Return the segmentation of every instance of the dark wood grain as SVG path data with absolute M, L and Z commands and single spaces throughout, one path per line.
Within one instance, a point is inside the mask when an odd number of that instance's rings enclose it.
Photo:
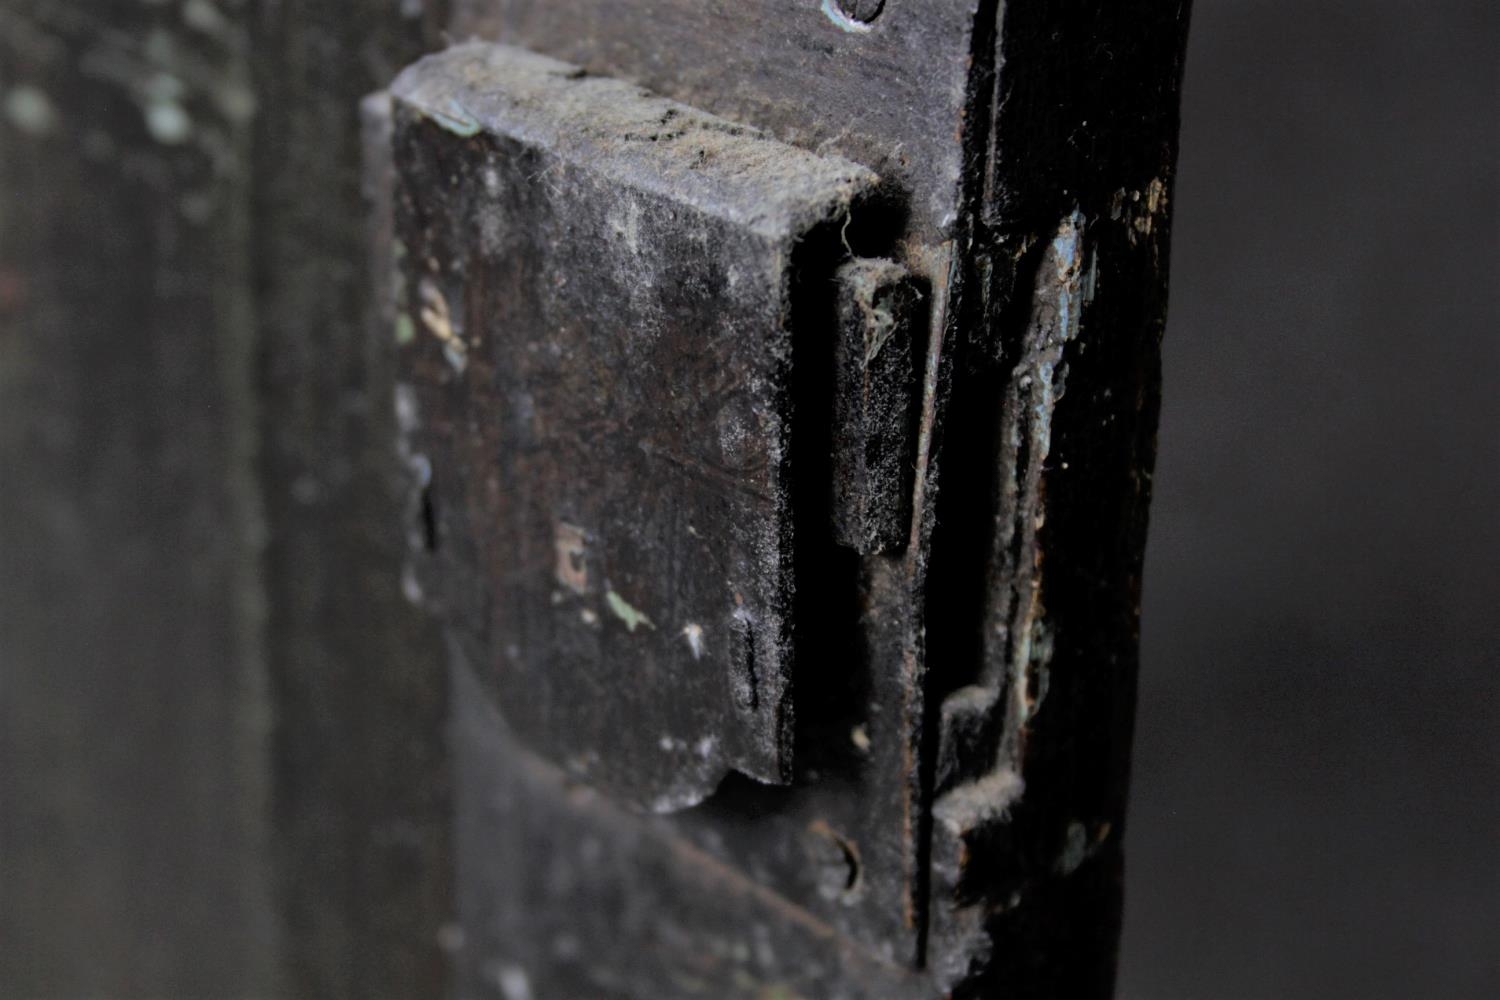
M 446 992 L 446 946 L 452 948 L 448 756 L 442 733 L 448 702 L 438 630 L 401 596 L 404 488 L 395 451 L 394 344 L 371 284 L 371 261 L 383 235 L 378 177 L 361 179 L 361 100 L 438 39 L 427 21 L 383 0 L 335 5 L 301 2 L 256 4 L 252 24 L 257 103 L 253 156 L 253 251 L 256 300 L 259 465 L 265 508 L 266 653 L 275 701 L 275 883 L 290 994 L 323 997 L 437 997 Z
M 412 66 L 394 85 L 397 237 L 400 241 L 398 323 L 409 424 L 404 441 L 434 522 L 415 579 L 530 744 L 580 779 L 640 808 L 672 813 L 706 798 L 731 769 L 775 785 L 792 777 L 793 468 L 803 447 L 791 428 L 790 394 L 802 348 L 794 342 L 792 262 L 814 229 L 840 223 L 877 178 L 849 161 L 809 154 L 732 123 L 524 50 L 478 43 L 454 48 Z

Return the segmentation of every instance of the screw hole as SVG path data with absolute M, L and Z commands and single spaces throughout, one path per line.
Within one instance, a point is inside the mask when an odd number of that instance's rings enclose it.
M 819 891 L 825 898 L 849 900 L 860 887 L 862 872 L 862 862 L 857 844 L 833 829 L 826 821 L 816 819 L 808 828 L 816 858 L 818 871 Z
M 871 23 L 881 15 L 885 5 L 885 0 L 823 0 L 822 10 L 835 24 L 847 31 L 864 32 L 870 30 Z

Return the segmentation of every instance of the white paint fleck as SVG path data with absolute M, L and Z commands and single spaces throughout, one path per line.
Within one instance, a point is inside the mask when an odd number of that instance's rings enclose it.
M 420 315 L 423 325 L 429 333 L 442 343 L 444 356 L 456 373 L 462 374 L 465 369 L 467 360 L 467 349 L 454 327 L 448 303 L 440 288 L 430 277 L 423 277 L 418 288 L 422 303 Z
M 521 967 L 514 965 L 501 965 L 498 970 L 497 981 L 502 994 L 505 1000 L 534 1000 L 528 975 Z
M 708 795 L 708 791 L 689 788 L 675 790 L 661 795 L 652 800 L 649 807 L 652 812 L 658 814 L 669 814 L 683 810 L 699 804 Z
M 413 387 L 407 383 L 397 383 L 394 390 L 394 405 L 398 429 L 404 434 L 409 434 L 418 428 L 418 409 L 416 393 Z
M 12 89 L 7 93 L 4 104 L 5 117 L 12 126 L 25 134 L 41 136 L 51 133 L 57 124 L 58 115 L 54 105 L 46 93 L 34 87 L 23 85 Z
M 871 742 L 865 725 L 856 725 L 851 730 L 850 735 L 851 743 L 862 753 L 868 753 L 871 746 Z
M 703 628 L 695 623 L 690 623 L 683 628 L 682 634 L 686 640 L 694 660 L 700 660 L 703 652 Z
M 147 104 L 143 113 L 147 129 L 153 139 L 164 145 L 179 145 L 186 141 L 192 131 L 192 122 L 190 117 L 182 106 L 174 101 L 158 101 Z
M 408 602 L 414 605 L 422 605 L 424 597 L 424 592 L 412 566 L 406 565 L 403 569 L 401 577 L 401 586 L 403 595 Z

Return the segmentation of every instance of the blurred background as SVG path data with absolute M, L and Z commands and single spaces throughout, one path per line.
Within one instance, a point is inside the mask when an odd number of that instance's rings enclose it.
M 1500 142 L 1500 4 L 1478 2 L 1197 0 L 1188 50 L 1159 451 L 1146 575 L 1141 686 L 1127 851 L 1128 877 L 1121 992 L 1125 1000 L 1500 997 L 1500 310 Z
M 1123 1000 L 1297 1000 L 1500 997 L 1500 129 L 1500 3 L 1482 0 L 1197 0 L 1186 77 L 1161 431 L 1149 552 L 1120 991 Z M 254 58 L 194 2 L 191 45 L 147 35 L 156 50 L 107 49 L 62 109 L 13 84 L 16 74 L 63 94 L 68 54 L 27 33 L 20 0 L 0 0 L 0 78 L 6 88 L 0 145 L 19 134 L 79 142 L 76 160 L 0 148 L 0 179 L 31 198 L 0 198 L 0 321 L 46 301 L 25 343 L 0 322 L 0 995 L 88 996 L 172 981 L 179 996 L 220 995 L 224 981 L 272 991 L 271 815 L 295 827 L 293 872 L 308 879 L 291 922 L 300 960 L 343 973 L 368 959 L 374 984 L 418 981 L 423 960 L 354 955 L 338 915 L 356 911 L 399 936 L 403 912 L 438 905 L 414 895 L 424 832 L 369 838 L 384 819 L 431 805 L 393 802 L 376 786 L 351 808 L 339 787 L 296 787 L 274 799 L 273 778 L 357 765 L 383 775 L 317 706 L 353 703 L 383 651 L 353 628 L 332 634 L 321 623 L 400 618 L 396 585 L 359 561 L 380 542 L 340 515 L 342 498 L 372 488 L 388 437 L 362 430 L 374 391 L 359 368 L 310 370 L 305 358 L 358 356 L 358 275 L 319 269 L 327 259 L 358 260 L 365 239 L 357 181 L 324 169 L 355 156 L 318 139 L 344 126 L 354 99 L 401 63 L 339 48 L 336 13 L 285 100 L 327 91 L 300 134 L 267 136 L 262 197 L 319 185 L 343 205 L 262 236 L 257 255 L 308 263 L 305 284 L 267 290 L 257 333 L 235 291 L 259 279 L 256 262 L 224 251 L 246 223 L 243 179 L 224 166 L 245 150 L 244 82 Z M 309 770 L 308 758 L 262 759 L 270 694 L 252 669 L 264 635 L 287 670 L 272 681 L 309 710 L 297 752 L 343 762 Z M 292 490 L 263 500 L 308 531 L 278 542 L 262 567 L 243 556 L 265 540 L 234 533 L 263 519 L 250 471 L 261 461 Z M 137 70 L 166 57 L 216 83 L 210 95 L 168 93 Z M 273 423 L 242 419 L 260 388 L 236 374 L 254 369 L 293 405 Z M 109 130 L 59 120 L 75 113 L 99 125 L 146 111 L 140 148 L 117 148 Z M 268 624 L 255 596 L 261 572 L 296 599 Z M 340 883 L 353 853 L 392 885 Z M 299 569 L 311 551 L 350 579 L 306 578 Z M 99 183 L 124 167 L 139 184 L 139 199 Z M 212 123 L 184 131 L 195 100 L 212 104 Z M 381 631 L 421 645 L 415 621 Z M 4 263 L 35 254 L 24 285 Z M 265 4 L 268 21 L 307 5 Z M 344 664 L 315 678 L 298 664 Z M 319 464 L 327 453 L 349 454 L 348 467 Z

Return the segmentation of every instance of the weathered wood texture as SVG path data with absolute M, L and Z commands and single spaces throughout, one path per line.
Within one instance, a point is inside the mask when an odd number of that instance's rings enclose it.
M 969 165 L 958 135 L 967 129 L 972 50 L 977 28 L 993 20 L 996 0 L 903 0 L 886 4 L 875 31 L 849 31 L 811 0 L 673 0 L 663 3 L 555 3 L 544 0 L 449 0 L 451 38 L 480 37 L 534 49 L 597 72 L 624 77 L 655 91 L 743 123 L 765 127 L 782 140 L 807 149 L 837 152 L 874 170 L 908 195 L 913 229 L 929 239 L 952 232 L 961 217 L 956 204 Z
M 221 985 L 320 996 L 440 995 L 447 968 L 465 996 L 1106 996 L 1113 976 L 1142 546 L 1152 449 L 1185 2 L 794 2 L 501 0 L 282 2 L 106 6 L 30 3 L 0 17 L 6 48 L 0 308 L 5 316 L 3 558 L 37 570 L 0 584 L 6 644 L 29 657 L 6 685 L 5 877 L 34 880 L 49 909 L 17 908 L 6 891 L 4 969 L 46 988 L 218 993 Z M 624 810 L 523 749 L 478 664 L 401 597 L 410 504 L 397 442 L 389 168 L 361 177 L 360 101 L 424 52 L 475 35 L 568 60 L 881 175 L 883 199 L 859 228 L 803 252 L 829 275 L 850 252 L 893 259 L 924 289 L 906 533 L 882 524 L 869 544 L 835 543 L 831 458 L 797 472 L 822 485 L 795 506 L 792 773 L 779 789 L 732 774 L 698 806 L 661 818 Z M 827 365 L 792 387 L 832 447 L 832 340 Z M 101 814 L 121 817 L 119 841 L 57 849 L 48 834 Z M 84 963 L 68 920 L 95 920 L 105 962 Z M 130 734 L 123 748 L 68 738 L 80 726 Z M 193 817 L 162 841 L 163 815 Z M 816 294 L 836 329 L 832 283 Z M 365 138 L 383 147 L 378 114 Z
M 819 545 L 827 526 L 799 520 L 799 571 L 815 563 L 846 567 L 798 584 L 812 618 L 831 624 L 795 633 L 795 681 L 797 743 L 819 757 L 783 793 L 730 781 L 700 807 L 656 823 L 647 843 L 686 842 L 755 879 L 854 943 L 931 975 L 929 990 L 976 994 L 1000 986 L 1021 995 L 1105 995 L 1112 980 L 1141 551 L 1151 452 L 1184 5 L 1040 4 L 1021 9 L 896 7 L 866 34 L 808 10 L 778 9 L 752 31 L 744 5 L 664 4 L 643 20 L 622 11 L 517 2 L 458 4 L 455 35 L 472 31 L 578 60 L 593 72 L 623 75 L 792 140 L 835 149 L 884 173 L 894 202 L 908 206 L 899 258 L 932 286 L 909 547 L 896 555 L 843 563 Z M 591 892 L 632 890 L 633 873 L 581 875 L 573 890 L 529 884 L 506 906 L 506 875 L 491 861 L 459 848 L 460 914 L 484 947 L 459 963 L 480 979 L 488 959 L 545 991 L 572 977 L 648 976 L 706 954 L 733 954 L 732 942 L 705 926 L 666 949 L 591 965 L 540 958 L 518 914 L 582 906 Z M 508 787 L 504 756 L 458 734 L 460 842 L 525 836 L 502 812 L 483 818 L 470 807 Z M 745 989 L 780 988 L 827 947 L 807 941 L 788 950 L 714 961 L 700 979 L 706 991 L 743 977 Z M 891 80 L 922 76 L 956 83 L 873 111 L 862 87 L 908 94 Z M 602 839 L 645 836 L 640 819 L 578 817 Z M 836 977 L 797 985 L 827 995 L 880 995 L 878 985 Z M 754 924 L 752 897 L 728 894 L 722 905 Z M 866 894 L 853 899 L 832 886 L 835 869 Z M 727 80 L 715 72 L 725 61 L 744 70 Z
M 448 773 L 442 727 L 447 701 L 442 648 L 429 622 L 400 596 L 404 491 L 394 454 L 393 343 L 369 287 L 377 205 L 362 186 L 360 100 L 438 38 L 415 5 L 365 0 L 349 4 L 259 3 L 252 24 L 258 109 L 255 128 L 253 245 L 260 391 L 260 463 L 268 530 L 263 564 L 268 600 L 266 650 L 276 706 L 275 752 L 277 885 L 289 979 L 298 995 L 325 997 L 438 996 L 444 991 L 446 964 L 439 944 L 455 940 L 449 928 Z
M 0 992 L 15 997 L 270 995 L 278 986 L 269 835 L 268 698 L 259 642 L 262 605 L 254 553 L 257 513 L 247 231 L 250 92 L 245 25 L 241 17 L 185 19 L 176 6 L 20 1 L 0 9 L 0 682 Z
M 857 259 L 839 267 L 835 342 L 832 366 L 832 523 L 836 541 L 865 555 L 900 549 L 910 540 L 912 481 L 921 403 L 918 377 L 926 344 L 927 289 L 904 267 L 889 259 Z
M 848 219 L 852 201 L 874 185 L 874 174 L 840 158 L 815 156 L 617 80 L 580 75 L 574 66 L 514 48 L 478 44 L 455 47 L 412 66 L 394 85 L 399 314 L 392 334 L 403 346 L 404 444 L 432 526 L 420 549 L 431 569 L 411 577 L 441 614 L 532 747 L 600 790 L 656 812 L 676 811 L 705 799 L 731 769 L 775 785 L 792 778 L 791 671 L 794 477 L 800 449 L 790 397 L 803 346 L 794 343 L 794 266 L 815 231 Z

